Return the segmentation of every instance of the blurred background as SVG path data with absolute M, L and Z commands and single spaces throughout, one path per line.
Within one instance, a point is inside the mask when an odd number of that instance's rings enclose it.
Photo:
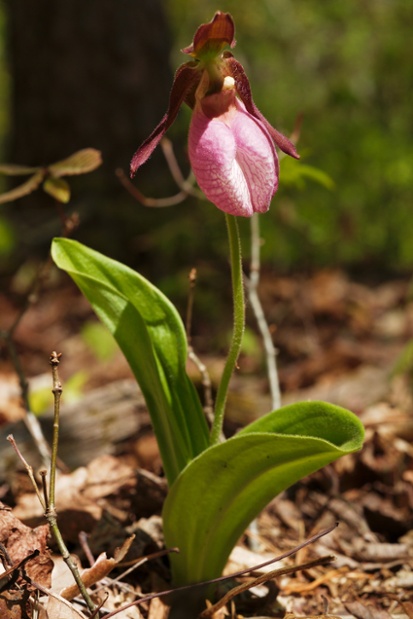
M 163 116 L 175 68 L 188 59 L 179 50 L 190 43 L 198 24 L 211 20 L 216 10 L 230 11 L 235 21 L 237 45 L 234 52 L 247 70 L 257 105 L 274 126 L 289 136 L 300 117 L 302 121 L 298 147 L 302 161 L 282 159 L 280 188 L 267 215 L 261 216 L 264 269 L 278 273 L 311 272 L 320 267 L 339 266 L 375 282 L 397 273 L 410 273 L 413 265 L 413 141 L 411 33 L 413 26 L 413 4 L 404 0 L 360 0 L 347 2 L 310 0 L 231 0 L 195 2 L 191 0 L 41 0 L 3 0 L 0 4 L 0 161 L 32 165 L 49 164 L 87 146 L 102 150 L 104 166 L 88 175 L 71 179 L 72 198 L 65 211 L 78 211 L 82 220 L 76 238 L 139 269 L 175 299 L 186 293 L 188 270 L 195 265 L 213 286 L 205 295 L 214 295 L 222 284 L 222 262 L 227 260 L 226 233 L 222 214 L 208 203 L 191 198 L 177 207 L 150 210 L 135 202 L 120 184 L 114 172 L 119 167 L 127 171 L 131 155 Z M 6 279 L 34 255 L 46 255 L 53 235 L 59 233 L 60 223 L 51 198 L 39 191 L 0 209 L 0 272 Z M 162 197 L 178 192 L 159 148 L 134 181 L 147 196 Z M 185 141 L 191 111 L 183 109 L 169 135 L 185 176 L 189 172 Z M 248 258 L 249 221 L 240 222 Z M 10 188 L 10 179 L 1 177 L 1 190 Z
M 128 171 L 131 156 L 164 115 L 175 69 L 189 58 L 179 51 L 190 43 L 198 26 L 211 20 L 216 10 L 229 11 L 235 20 L 237 44 L 233 53 L 246 69 L 258 107 L 275 127 L 289 136 L 299 124 L 299 160 L 281 159 L 280 187 L 267 214 L 261 215 L 262 267 L 259 291 L 276 351 L 283 404 L 323 399 L 361 414 L 369 439 L 361 455 L 295 486 L 264 516 L 260 546 L 273 552 L 279 538 L 290 548 L 301 539 L 307 522 L 311 531 L 325 527 L 329 516 L 355 525 L 339 531 L 339 556 L 349 555 L 352 582 L 340 576 L 340 608 L 329 606 L 337 615 L 352 591 L 366 616 L 390 616 L 387 611 L 372 612 L 378 602 L 390 610 L 407 598 L 413 572 L 404 562 L 412 540 L 413 340 L 413 1 L 405 0 L 0 0 L 0 164 L 49 165 L 87 147 L 101 150 L 104 164 L 91 173 L 68 177 L 72 196 L 67 204 L 59 204 L 40 188 L 21 199 L 0 205 L 0 496 L 25 523 L 34 524 L 37 512 L 28 498 L 26 476 L 21 476 L 5 440 L 11 432 L 35 469 L 37 451 L 21 427 L 28 409 L 39 415 L 46 437 L 53 421 L 49 359 L 51 350 L 62 352 L 63 399 L 59 455 L 71 467 L 95 462 L 87 473 L 88 487 L 93 489 L 93 513 L 86 512 L 84 491 L 73 519 L 73 499 L 81 490 L 70 486 L 70 509 L 61 514 L 67 541 L 78 539 L 72 523 L 87 531 L 93 528 L 91 551 L 98 555 L 93 539 L 117 541 L 124 523 L 152 514 L 165 492 L 151 477 L 139 475 L 137 492 L 124 466 L 160 472 L 159 456 L 142 400 L 125 359 L 66 273 L 47 267 L 51 238 L 61 233 L 63 219 L 78 212 L 80 223 L 71 236 L 131 266 L 154 282 L 186 316 L 190 269 L 197 268 L 191 342 L 208 370 L 215 396 L 231 334 L 232 303 L 226 227 L 223 213 L 206 201 L 192 197 L 170 208 L 146 208 L 132 198 L 120 182 L 115 170 Z M 227 436 L 273 407 L 262 342 L 249 302 L 243 349 L 231 385 L 226 414 Z M 163 198 L 179 192 L 160 147 L 138 173 L 133 183 L 148 197 Z M 188 174 L 187 134 L 191 110 L 183 108 L 168 135 L 185 178 Z M 329 600 L 303 582 L 302 589 L 290 587 L 296 602 L 286 605 L 298 614 L 316 616 Z M 240 218 L 246 273 L 250 255 L 250 220 Z M 23 183 L 27 177 L 0 176 L 0 194 Z M 98 454 L 121 452 L 120 468 L 93 460 Z M 189 363 L 187 367 L 205 402 L 198 368 Z M 107 478 L 122 480 L 122 488 L 105 484 L 100 497 L 99 484 L 108 470 Z M 105 508 L 110 518 L 96 516 L 98 506 Z M 310 606 L 302 606 L 307 591 Z

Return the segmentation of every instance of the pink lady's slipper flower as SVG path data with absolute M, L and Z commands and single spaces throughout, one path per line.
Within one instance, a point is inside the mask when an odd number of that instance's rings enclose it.
M 131 176 L 135 176 L 136 171 L 149 157 L 175 119 L 182 103 L 187 103 L 193 111 L 189 134 L 189 158 L 198 183 L 208 199 L 220 209 L 232 215 L 251 217 L 254 212 L 266 212 L 278 187 L 279 165 L 275 144 L 288 155 L 299 158 L 293 143 L 272 127 L 254 104 L 248 79 L 242 66 L 226 48 L 235 46 L 234 32 L 235 28 L 231 15 L 218 11 L 210 23 L 201 25 L 194 36 L 193 43 L 182 51 L 195 59 L 180 66 L 175 75 L 169 102 L 169 108 L 159 124 L 136 152 L 131 162 Z

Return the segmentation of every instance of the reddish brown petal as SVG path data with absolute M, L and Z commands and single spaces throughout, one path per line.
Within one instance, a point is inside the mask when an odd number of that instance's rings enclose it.
M 237 91 L 239 95 L 246 107 L 247 111 L 260 120 L 265 126 L 277 146 L 285 153 L 297 159 L 300 158 L 293 143 L 285 136 L 273 127 L 262 114 L 256 106 L 253 100 L 251 89 L 248 78 L 243 67 L 228 51 L 225 55 L 226 61 L 226 65 L 235 81 Z
M 133 156 L 130 166 L 130 175 L 132 179 L 141 165 L 146 162 L 159 143 L 165 133 L 175 120 L 181 105 L 200 80 L 201 74 L 197 69 L 196 64 L 191 62 L 180 66 L 176 71 L 169 99 L 169 106 L 167 111 L 160 122 L 149 136 L 140 146 Z
M 217 11 L 212 21 L 206 24 L 202 24 L 196 31 L 192 44 L 182 50 L 185 53 L 198 57 L 199 54 L 210 49 L 213 49 L 219 52 L 228 44 L 231 48 L 235 46 L 235 41 L 234 36 L 235 32 L 235 28 L 233 20 L 230 14 Z

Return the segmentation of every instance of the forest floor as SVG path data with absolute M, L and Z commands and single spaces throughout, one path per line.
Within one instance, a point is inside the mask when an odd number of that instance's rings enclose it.
M 254 566 L 294 548 L 315 533 L 340 523 L 336 529 L 266 570 L 303 564 L 326 555 L 335 555 L 333 562 L 281 575 L 270 583 L 236 597 L 210 617 L 385 619 L 413 619 L 413 344 L 413 296 L 407 277 L 372 285 L 355 281 L 340 270 L 322 270 L 305 279 L 301 276 L 279 277 L 264 273 L 259 291 L 278 351 L 278 365 L 284 403 L 306 400 L 326 400 L 358 413 L 366 429 L 366 442 L 362 452 L 346 457 L 307 478 L 271 502 L 232 552 L 225 574 Z M 168 570 L 166 557 L 143 558 L 163 550 L 160 512 L 167 490 L 144 402 L 124 359 L 96 324 L 89 305 L 66 279 L 51 283 L 24 315 L 12 338 L 23 371 L 29 382 L 32 407 L 37 413 L 46 438 L 50 441 L 52 421 L 52 380 L 48 361 L 52 350 L 62 353 L 60 372 L 63 387 L 59 454 L 61 466 L 56 488 L 58 522 L 64 540 L 83 568 L 90 567 L 86 578 L 104 611 L 118 609 L 144 594 L 168 589 Z M 23 454 L 36 471 L 43 466 L 38 450 L 26 427 L 19 380 L 6 345 L 2 342 L 0 365 L 0 525 L 1 556 L 6 575 L 0 573 L 0 617 L 15 619 L 77 618 L 87 613 L 73 589 L 72 577 L 50 539 L 41 507 L 21 462 L 6 439 L 12 433 Z M 230 433 L 270 409 L 268 387 L 259 340 L 242 353 L 229 398 L 227 429 Z M 116 617 L 166 619 L 169 608 L 158 598 L 119 612 Z M 18 312 L 18 293 L 0 294 L 0 330 L 8 330 Z M 206 338 L 193 338 L 216 386 L 222 366 L 222 357 L 209 353 Z M 36 583 L 41 585 L 37 615 L 32 612 Z M 18 568 L 36 547 L 41 552 Z M 193 378 L 199 382 L 196 368 L 188 368 Z M 123 555 L 115 552 L 123 546 Z

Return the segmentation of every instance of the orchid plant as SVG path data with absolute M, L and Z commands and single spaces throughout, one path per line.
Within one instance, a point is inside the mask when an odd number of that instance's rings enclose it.
M 234 306 L 233 338 L 216 396 L 214 422 L 209 427 L 198 395 L 186 372 L 187 344 L 184 326 L 174 306 L 157 288 L 133 270 L 72 240 L 54 239 L 51 253 L 57 265 L 69 273 L 115 338 L 129 362 L 146 400 L 159 446 L 169 490 L 163 510 L 165 545 L 179 548 L 180 552 L 171 556 L 172 581 L 175 586 L 207 580 L 220 575 L 232 548 L 249 523 L 273 497 L 305 476 L 344 455 L 361 449 L 364 428 L 352 412 L 324 402 L 304 402 L 280 408 L 258 419 L 227 440 L 221 440 L 225 407 L 229 384 L 240 350 L 244 325 L 244 296 L 240 244 L 236 216 L 248 217 L 267 211 L 278 185 L 279 165 L 276 146 L 292 157 L 299 158 L 294 145 L 269 124 L 254 104 L 248 79 L 243 68 L 230 51 L 235 45 L 233 20 L 228 13 L 217 12 L 212 21 L 199 27 L 191 45 L 183 50 L 193 58 L 177 70 L 171 92 L 168 110 L 159 124 L 136 152 L 131 163 L 131 176 L 147 160 L 175 119 L 181 105 L 186 102 L 193 111 L 189 134 L 189 158 L 198 183 L 208 199 L 225 213 L 229 239 Z

